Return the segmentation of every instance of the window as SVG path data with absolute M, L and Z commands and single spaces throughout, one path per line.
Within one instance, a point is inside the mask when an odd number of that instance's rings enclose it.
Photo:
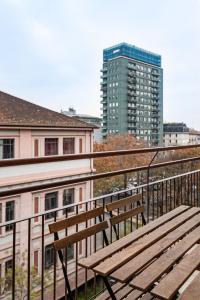
M 83 200 L 83 189 L 81 186 L 79 189 L 79 202 L 81 203 Z M 80 205 L 80 208 L 82 208 L 82 205 Z
M 14 220 L 14 201 L 8 201 L 10 202 L 6 202 L 5 220 L 5 222 L 11 221 Z M 12 230 L 13 226 L 13 224 L 8 225 L 6 227 L 6 231 L 8 231 Z
M 73 138 L 64 138 L 63 141 L 63 154 L 71 154 L 75 153 L 75 139 Z
M 34 142 L 34 156 L 37 157 L 38 157 L 39 153 L 39 143 L 38 139 L 35 139 Z
M 46 269 L 51 267 L 54 263 L 54 251 L 53 244 L 50 244 L 45 247 L 45 267 Z M 74 258 L 74 245 L 68 245 L 66 249 L 67 249 L 67 260 L 70 260 Z
M 48 245 L 45 248 L 45 268 L 49 268 L 53 265 L 54 261 L 54 249 L 52 244 Z
M 6 280 L 5 284 L 6 286 L 6 290 L 10 290 L 12 285 L 12 271 L 13 265 L 13 261 L 12 259 L 5 262 L 5 270 Z
M 37 273 L 38 271 L 38 251 L 34 251 L 34 268 Z
M 83 151 L 83 146 L 82 139 L 79 139 L 79 153 L 82 153 Z
M 34 197 L 34 214 L 38 214 L 39 212 L 39 197 Z M 38 217 L 35 217 L 34 220 L 34 222 L 38 222 Z
M 67 248 L 67 260 L 70 260 L 74 258 L 74 245 L 68 245 Z
M 45 156 L 56 155 L 58 155 L 58 138 L 46 138 L 45 141 Z
M 45 196 L 45 211 L 48 210 L 54 209 L 57 208 L 58 204 L 58 192 L 53 192 L 51 193 L 47 193 Z M 45 215 L 45 219 L 49 219 L 54 217 L 56 213 L 52 212 L 50 213 L 49 213 Z
M 63 191 L 63 206 L 69 205 L 74 203 L 74 188 L 70 188 L 72 189 L 67 189 Z M 74 207 L 71 207 L 67 209 L 67 213 L 68 212 L 74 212 Z M 66 210 L 64 210 L 64 214 L 66 211 Z
M 0 159 L 9 159 L 14 158 L 14 139 L 0 139 Z

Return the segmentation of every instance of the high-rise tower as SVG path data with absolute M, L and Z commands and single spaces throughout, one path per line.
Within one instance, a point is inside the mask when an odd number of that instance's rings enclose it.
M 103 50 L 103 63 L 101 88 L 102 94 L 103 114 L 103 126 L 102 131 L 104 138 L 109 134 L 124 133 L 128 133 L 132 134 L 138 138 L 142 138 L 151 146 L 162 144 L 163 136 L 163 71 L 161 67 L 161 56 L 125 43 L 122 43 L 115 46 Z

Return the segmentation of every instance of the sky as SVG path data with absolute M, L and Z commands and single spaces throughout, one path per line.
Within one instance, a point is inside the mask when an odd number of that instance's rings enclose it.
M 78 113 L 100 116 L 100 71 L 102 64 L 103 49 L 122 42 L 126 42 L 162 55 L 162 66 L 164 70 L 164 121 L 171 122 L 185 122 L 189 126 L 200 130 L 200 0 L 90 0 L 0 0 L 0 90 L 57 111 L 66 110 L 70 107 L 74 107 Z

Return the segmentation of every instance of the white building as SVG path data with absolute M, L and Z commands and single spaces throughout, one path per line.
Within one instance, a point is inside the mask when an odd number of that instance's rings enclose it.
M 190 139 L 189 138 L 189 128 L 183 123 L 164 123 L 163 128 L 163 143 L 166 147 L 168 146 L 172 146 L 185 145 L 189 144 Z

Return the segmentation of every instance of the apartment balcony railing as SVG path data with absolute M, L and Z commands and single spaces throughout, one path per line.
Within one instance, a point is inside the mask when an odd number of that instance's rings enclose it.
M 58 161 L 119 156 L 138 154 L 143 155 L 151 152 L 154 156 L 147 165 L 104 173 L 92 174 L 73 179 L 64 179 L 56 182 L 24 184 L 23 187 L 14 187 L 0 190 L 0 198 L 49 188 L 53 188 L 75 184 L 79 182 L 91 181 L 105 178 L 105 185 L 109 177 L 123 175 L 125 184 L 130 186 L 109 194 L 59 208 L 47 211 L 31 216 L 26 216 L 22 219 L 0 224 L 0 262 L 4 259 L 2 253 L 5 252 L 11 262 L 10 273 L 8 277 L 3 278 L 1 269 L 0 294 L 0 299 L 54 299 L 67 298 L 61 267 L 53 248 L 46 249 L 46 239 L 49 243 L 53 243 L 53 236 L 49 234 L 48 225 L 53 222 L 101 206 L 105 207 L 106 204 L 133 194 L 141 193 L 145 210 L 145 219 L 149 222 L 182 204 L 194 206 L 200 206 L 200 170 L 195 168 L 194 164 L 200 160 L 200 156 L 188 157 L 183 159 L 163 161 L 154 164 L 154 159 L 163 150 L 165 154 L 169 151 L 184 149 L 198 149 L 200 145 L 189 145 L 176 147 L 162 147 L 141 149 L 101 152 L 96 153 L 50 157 L 31 159 L 6 160 L 0 161 L 0 167 L 35 164 Z M 105 246 L 101 235 L 97 235 L 93 238 L 88 238 L 66 251 L 66 263 L 75 299 L 89 299 L 105 287 L 93 273 L 79 269 L 77 262 L 80 257 L 85 257 Z M 139 216 L 117 226 L 118 235 L 122 237 L 137 229 L 142 223 Z M 37 241 L 39 249 L 38 254 L 38 266 L 34 265 L 32 241 Z M 177 166 L 181 169 L 188 164 L 192 164 L 190 170 L 181 174 L 177 174 Z M 116 239 L 111 227 L 107 232 L 110 244 Z M 137 174 L 133 182 L 127 182 L 127 174 Z M 20 233 L 25 237 L 26 244 L 20 245 Z M 170 170 L 170 176 L 166 177 L 166 170 L 170 167 L 176 167 Z M 79 231 L 79 225 L 73 227 L 74 232 Z M 163 170 L 161 175 L 156 173 L 155 170 Z M 109 218 L 105 209 L 104 219 Z M 9 226 L 9 234 L 5 231 Z M 80 226 L 87 227 L 87 223 Z M 67 231 L 62 234 L 68 235 Z M 23 226 L 23 232 L 20 231 Z

